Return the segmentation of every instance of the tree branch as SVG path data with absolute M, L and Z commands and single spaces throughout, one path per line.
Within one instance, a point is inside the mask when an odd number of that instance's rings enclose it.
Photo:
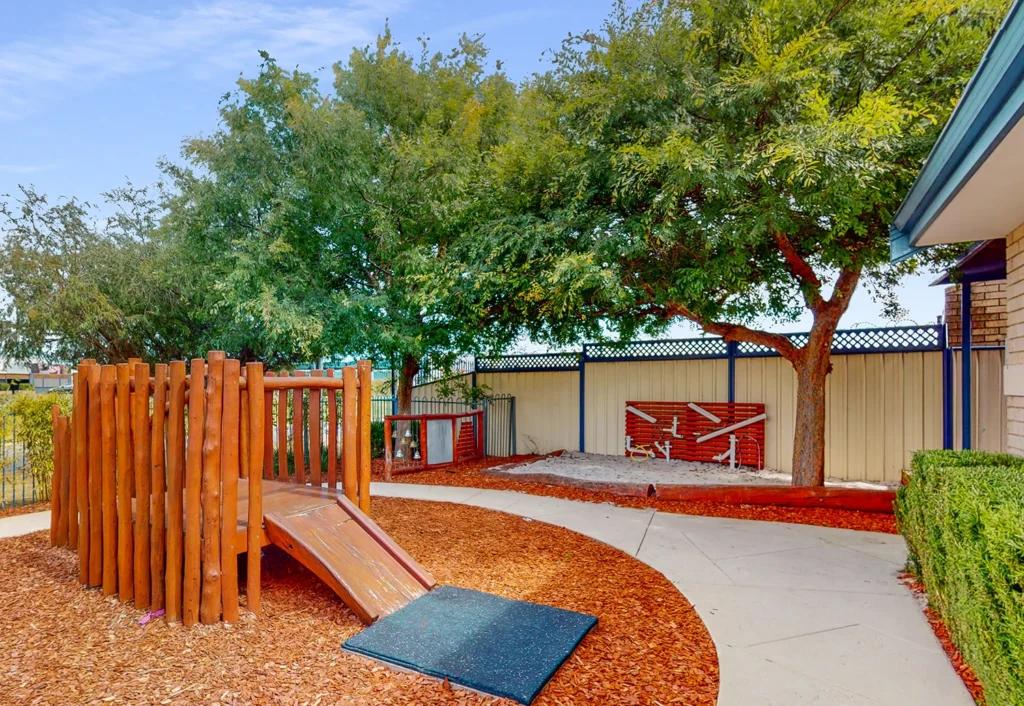
M 820 294 L 821 284 L 820 279 L 805 259 L 801 257 L 785 233 L 775 230 L 772 236 L 783 257 L 790 272 L 800 283 L 806 304 L 811 310 L 816 310 L 825 302 Z
M 724 340 L 749 343 L 766 346 L 774 350 L 791 362 L 796 363 L 803 357 L 803 350 L 794 345 L 786 335 L 763 331 L 736 324 L 709 321 L 691 311 L 683 305 L 673 304 L 665 307 L 665 315 L 669 318 L 678 315 L 697 323 L 704 331 L 721 336 Z

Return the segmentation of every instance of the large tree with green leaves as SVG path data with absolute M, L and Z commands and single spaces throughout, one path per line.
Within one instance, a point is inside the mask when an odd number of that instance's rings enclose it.
M 679 316 L 729 340 L 769 346 L 794 366 L 798 387 L 793 482 L 801 486 L 824 482 L 825 384 L 833 335 L 859 284 L 868 285 L 890 314 L 898 314 L 897 281 L 925 263 L 921 258 L 896 266 L 888 264 L 889 223 L 1006 10 L 1006 0 L 663 0 L 619 4 L 600 32 L 571 36 L 554 56 L 554 68 L 524 89 L 515 137 L 497 150 L 490 178 L 499 218 L 477 243 L 475 274 L 478 288 L 507 302 L 506 314 L 536 337 L 567 341 L 611 327 L 628 336 L 639 329 L 657 330 Z M 808 312 L 813 322 L 805 345 L 759 327 L 757 322 L 790 320 Z M 506 296 L 511 282 L 521 296 Z
M 490 342 L 501 344 L 511 329 L 493 326 L 494 316 L 467 301 L 474 289 L 460 285 L 424 298 L 422 288 L 436 269 L 445 269 L 457 245 L 481 218 L 480 177 L 492 149 L 505 139 L 508 119 L 515 107 L 516 89 L 500 71 L 485 70 L 486 51 L 478 38 L 464 37 L 454 52 L 413 57 L 399 48 L 386 31 L 374 47 L 354 51 L 348 62 L 335 66 L 334 92 L 322 91 L 315 75 L 285 71 L 266 55 L 259 76 L 239 81 L 239 91 L 222 105 L 222 129 L 211 136 L 186 142 L 187 167 L 168 166 L 180 193 L 164 225 L 184 233 L 196 250 L 208 254 L 206 267 L 215 274 L 219 311 L 257 331 L 263 348 L 253 352 L 263 358 L 286 351 L 308 360 L 335 353 L 366 355 L 400 370 L 399 410 L 409 411 L 413 379 L 426 358 L 436 366 Z

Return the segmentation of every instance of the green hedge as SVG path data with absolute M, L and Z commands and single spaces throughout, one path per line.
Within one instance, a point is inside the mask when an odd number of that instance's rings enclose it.
M 911 568 L 924 583 L 932 606 L 940 613 L 954 640 L 984 686 L 989 706 L 1016 706 L 1024 703 L 1024 459 L 1002 454 L 975 452 L 928 451 L 915 454 L 909 483 L 897 493 L 896 518 L 911 551 Z

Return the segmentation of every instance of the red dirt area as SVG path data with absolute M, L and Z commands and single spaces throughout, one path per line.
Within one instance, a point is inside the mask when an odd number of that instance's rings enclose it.
M 940 615 L 927 604 L 927 593 L 923 584 L 913 575 L 905 573 L 899 576 L 902 581 L 922 604 L 922 609 L 937 638 L 945 651 L 952 665 L 975 701 L 980 706 L 985 706 L 986 702 L 984 692 L 984 687 L 978 679 L 973 669 L 964 659 L 960 651 L 953 641 Z
M 45 501 L 19 506 L 12 506 L 0 509 L 0 518 L 45 511 L 50 509 L 50 505 L 49 501 Z
M 272 545 L 264 550 L 261 616 L 245 613 L 239 624 L 184 627 L 157 619 L 140 626 L 144 612 L 77 584 L 77 556 L 65 549 L 50 549 L 45 531 L 29 536 L 0 540 L 0 654 L 4 655 L 0 694 L 1 704 L 164 704 L 369 705 L 453 704 L 514 706 L 513 702 L 456 689 L 418 674 L 402 673 L 340 649 L 341 643 L 365 627 L 331 590 L 300 564 Z M 372 517 L 441 583 L 596 615 L 599 622 L 535 700 L 536 706 L 630 704 L 714 705 L 718 690 L 718 656 L 707 630 L 685 597 L 664 576 L 627 554 L 568 530 L 481 508 L 399 499 L 373 498 Z
M 786 507 L 669 500 L 654 498 L 621 496 L 613 493 L 502 478 L 482 473 L 486 469 L 507 465 L 530 463 L 545 457 L 536 455 L 520 455 L 509 457 L 487 457 L 454 465 L 447 468 L 394 475 L 392 482 L 453 486 L 515 491 L 545 496 L 599 503 L 604 502 L 631 508 L 654 508 L 663 512 L 812 525 L 893 534 L 898 534 L 894 516 L 885 514 L 823 508 L 790 508 Z M 383 481 L 383 459 L 374 459 L 372 463 L 372 480 Z

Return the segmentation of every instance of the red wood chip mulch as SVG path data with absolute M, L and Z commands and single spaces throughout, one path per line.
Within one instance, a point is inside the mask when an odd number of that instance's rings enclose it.
M 303 567 L 272 546 L 265 551 L 262 617 L 248 616 L 235 626 L 169 626 L 160 618 L 140 627 L 142 612 L 77 584 L 77 557 L 66 549 L 50 549 L 45 532 L 0 541 L 0 653 L 5 656 L 0 678 L 0 703 L 227 704 L 512 704 L 449 687 L 420 675 L 399 673 L 368 660 L 339 651 L 341 643 L 364 627 L 334 594 Z M 443 583 L 595 614 L 600 622 L 539 696 L 535 704 L 715 704 L 718 688 L 718 657 L 707 630 L 686 599 L 660 574 L 626 554 L 568 530 L 480 508 L 397 499 L 374 498 L 373 515 L 377 522 Z
M 49 501 L 44 501 L 25 505 L 11 506 L 0 509 L 0 518 L 45 511 L 50 509 L 50 505 Z
M 534 462 L 545 456 L 523 455 L 504 458 L 488 457 L 441 469 L 393 475 L 393 482 L 468 487 L 516 491 L 538 495 L 592 502 L 605 502 L 632 508 L 653 508 L 663 512 L 812 525 L 893 534 L 898 534 L 894 517 L 887 514 L 820 508 L 790 508 L 786 507 L 669 500 L 654 498 L 623 496 L 605 492 L 561 486 L 551 486 L 536 482 L 511 480 L 484 474 L 479 471 L 497 466 Z M 374 459 L 372 475 L 374 481 L 383 481 L 383 459 Z
M 899 577 L 922 604 L 922 609 L 933 631 L 947 655 L 954 669 L 958 674 L 974 700 L 980 706 L 985 706 L 984 688 L 970 665 L 966 663 L 960 651 L 953 641 L 940 615 L 927 602 L 927 593 L 923 584 L 914 576 L 903 572 Z

